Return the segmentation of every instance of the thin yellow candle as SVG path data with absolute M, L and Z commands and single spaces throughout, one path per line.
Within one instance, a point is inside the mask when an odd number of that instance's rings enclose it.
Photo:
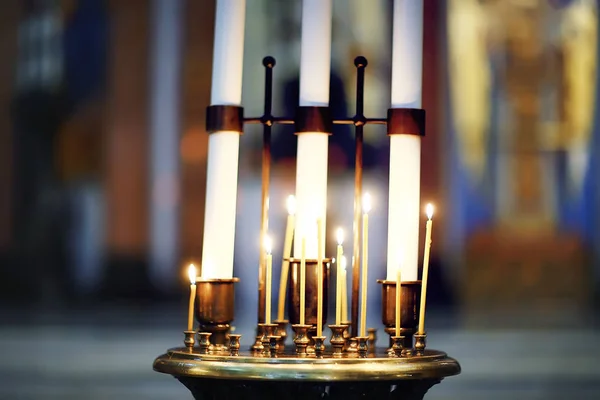
M 423 268 L 421 295 L 420 306 L 419 325 L 418 334 L 424 334 L 425 313 L 426 303 L 426 297 L 428 277 L 428 272 L 430 252 L 432 228 L 432 218 L 434 209 L 431 203 L 426 205 L 426 212 L 428 219 L 426 225 L 426 233 L 424 249 Z
M 401 283 L 401 264 L 399 264 L 397 269 L 396 286 L 396 297 L 395 302 L 396 306 L 395 319 L 395 336 L 400 336 L 401 332 L 401 290 L 402 292 Z
M 187 330 L 189 331 L 193 330 L 194 316 L 194 309 L 196 294 L 196 282 L 197 272 L 196 268 L 194 264 L 190 264 L 188 268 L 188 274 L 190 281 L 190 293 L 188 313 L 188 319 Z
M 265 259 L 266 267 L 266 293 L 265 312 L 266 324 L 271 324 L 271 304 L 272 282 L 272 242 L 270 237 L 265 236 L 265 241 L 264 246 L 266 254 L 266 261 Z
M 341 259 L 342 283 L 342 295 L 341 293 L 342 301 L 342 322 L 346 323 L 348 320 L 347 285 L 347 270 L 346 272 L 347 261 L 345 256 L 342 256 Z
M 302 236 L 301 245 L 301 252 L 300 275 L 300 324 L 303 325 L 305 324 L 305 301 L 306 279 L 306 238 Z
M 293 240 L 295 225 L 295 217 L 296 205 L 295 196 L 291 195 L 287 197 L 287 206 L 288 214 L 284 244 L 283 256 L 279 290 L 278 309 L 278 320 L 281 321 L 285 319 L 285 300 L 287 288 L 287 282 L 289 271 L 289 262 L 288 257 L 290 257 Z
M 324 255 L 324 245 L 322 227 L 323 226 L 322 219 L 317 219 L 317 229 L 318 249 L 317 253 L 318 257 L 318 263 L 317 267 L 318 275 L 318 285 L 317 308 L 317 336 L 322 336 L 322 324 L 323 314 L 323 270 L 322 266 Z
M 342 307 L 342 276 L 344 272 L 341 267 L 342 262 L 343 250 L 343 245 L 344 233 L 342 228 L 338 228 L 336 232 L 337 244 L 336 262 L 337 266 L 336 283 L 336 326 L 341 324 L 342 313 L 341 309 Z
M 363 230 L 362 234 L 363 244 L 362 267 L 362 275 L 361 279 L 362 289 L 361 319 L 360 324 L 360 337 L 366 337 L 366 324 L 367 302 L 367 295 L 368 263 L 368 213 L 371 208 L 371 199 L 369 194 L 365 193 L 363 200 Z

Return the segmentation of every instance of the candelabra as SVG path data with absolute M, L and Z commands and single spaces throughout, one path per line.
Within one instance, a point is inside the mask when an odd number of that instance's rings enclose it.
M 198 281 L 197 309 L 198 331 L 185 330 L 184 346 L 171 349 L 154 361 L 155 371 L 173 375 L 187 387 L 197 399 L 248 399 L 273 397 L 291 399 L 327 398 L 348 400 L 361 398 L 422 399 L 428 389 L 446 377 L 461 373 L 459 364 L 443 352 L 426 348 L 425 333 L 418 321 L 423 318 L 424 298 L 419 302 L 426 287 L 426 274 L 423 281 L 382 280 L 382 320 L 385 332 L 389 334 L 389 346 L 378 348 L 374 347 L 376 330 L 370 328 L 368 337 L 363 326 L 359 335 L 358 305 L 359 283 L 358 264 L 353 267 L 351 320 L 330 325 L 330 346 L 321 330 L 327 319 L 327 300 L 330 260 L 320 254 L 318 259 L 286 259 L 290 266 L 287 295 L 289 321 L 294 334 L 292 344 L 284 342 L 288 332 L 288 321 L 279 320 L 272 324 L 264 308 L 268 302 L 266 293 L 271 287 L 264 280 L 269 276 L 266 264 L 261 262 L 259 270 L 259 313 L 256 340 L 248 351 L 240 350 L 240 335 L 228 332 L 234 317 L 234 284 L 238 279 L 202 279 Z M 264 115 L 256 118 L 243 118 L 243 108 L 235 106 L 209 106 L 207 116 L 207 131 L 242 131 L 244 123 L 263 124 L 263 210 L 268 197 L 268 175 L 264 175 L 270 161 L 270 130 L 273 124 L 294 124 L 297 132 L 331 132 L 332 123 L 354 125 L 356 145 L 356 201 L 360 202 L 362 171 L 363 126 L 370 124 L 387 124 L 389 135 L 399 131 L 424 135 L 424 111 L 419 109 L 390 109 L 386 118 L 366 118 L 363 113 L 365 57 L 356 57 L 355 62 L 357 73 L 356 114 L 351 118 L 331 120 L 326 107 L 299 107 L 294 118 L 274 117 L 271 113 L 274 58 L 265 56 L 263 63 L 266 72 Z

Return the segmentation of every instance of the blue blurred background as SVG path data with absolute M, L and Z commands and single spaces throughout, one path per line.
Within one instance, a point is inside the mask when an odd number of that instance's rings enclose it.
M 2 0 L 0 8 L 0 194 L 0 399 L 191 398 L 173 378 L 150 371 L 154 357 L 181 342 L 187 307 L 186 265 L 201 260 L 207 144 L 204 121 L 210 93 L 215 0 Z M 598 106 L 598 4 L 597 0 L 425 0 L 423 105 L 427 110 L 427 135 L 423 142 L 421 199 L 435 204 L 428 310 L 429 344 L 448 352 L 463 364 L 463 374 L 432 389 L 428 399 L 596 399 L 600 397 L 599 345 L 600 265 L 600 130 Z M 367 56 L 365 114 L 382 118 L 389 106 L 391 62 L 391 0 L 334 0 L 331 101 L 334 117 L 350 116 L 355 106 L 355 55 Z M 247 0 L 243 101 L 246 116 L 261 115 L 264 89 L 262 58 L 267 54 L 276 57 L 274 114 L 290 116 L 297 105 L 301 1 Z M 256 316 L 260 195 L 260 127 L 248 126 L 241 142 L 235 263 L 234 274 L 242 279 L 236 288 L 236 329 L 243 334 L 242 345 L 250 345 Z M 388 140 L 382 127 L 365 128 L 365 188 L 372 196 L 368 326 L 381 328 L 377 279 L 385 277 Z M 270 230 L 275 242 L 273 282 L 278 282 L 286 215 L 285 198 L 294 191 L 295 139 L 292 130 L 276 126 L 273 137 L 274 160 L 270 201 Z M 352 228 L 353 131 L 339 125 L 330 140 L 328 227 Z M 333 256 L 336 241 L 330 233 L 326 251 Z

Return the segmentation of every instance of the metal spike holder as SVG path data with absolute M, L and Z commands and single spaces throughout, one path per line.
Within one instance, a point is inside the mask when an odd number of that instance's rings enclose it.
M 376 330 L 369 330 L 369 337 L 357 337 L 358 307 L 357 289 L 352 291 L 352 319 L 341 326 L 331 325 L 330 347 L 325 336 L 314 338 L 313 333 L 316 321 L 316 300 L 307 308 L 306 325 L 297 325 L 296 297 L 291 289 L 287 299 L 294 334 L 294 344 L 284 347 L 281 338 L 287 336 L 287 321 L 266 325 L 259 310 L 257 336 L 251 351 L 240 351 L 240 335 L 229 335 L 229 324 L 233 319 L 233 280 L 224 285 L 211 282 L 206 285 L 226 290 L 228 306 L 217 312 L 210 306 L 222 303 L 224 298 L 216 299 L 218 290 L 209 293 L 198 290 L 200 329 L 209 332 L 198 332 L 199 340 L 194 342 L 192 331 L 184 332 L 186 340 L 183 347 L 174 348 L 154 360 L 154 370 L 174 376 L 190 390 L 196 399 L 219 398 L 254 399 L 276 396 L 287 399 L 318 399 L 322 398 L 350 400 L 364 398 L 416 400 L 423 398 L 430 387 L 438 383 L 445 377 L 459 374 L 461 369 L 457 361 L 447 356 L 444 352 L 425 348 L 425 334 L 417 335 L 415 328 L 418 323 L 417 300 L 421 282 L 403 283 L 401 337 L 393 336 L 392 317 L 395 313 L 395 282 L 381 281 L 383 289 L 382 318 L 386 332 L 390 334 L 390 345 L 383 348 L 375 348 Z M 363 57 L 357 57 L 354 62 L 357 69 L 357 111 L 355 117 L 338 120 L 328 120 L 328 109 L 321 107 L 299 107 L 296 119 L 275 117 L 271 114 L 272 94 L 272 74 L 276 59 L 266 56 L 263 61 L 266 71 L 264 116 L 254 118 L 243 118 L 243 108 L 232 106 L 209 106 L 207 112 L 207 131 L 227 130 L 242 131 L 244 123 L 260 123 L 264 127 L 263 144 L 270 148 L 270 130 L 273 124 L 295 124 L 297 131 L 313 131 L 330 132 L 331 124 L 355 125 L 356 134 L 357 182 L 362 175 L 362 149 L 363 127 L 368 124 L 387 124 L 389 134 L 399 131 L 420 134 L 424 132 L 424 110 L 406 109 L 389 109 L 387 118 L 366 118 L 363 113 L 364 97 L 364 76 L 367 60 Z M 260 276 L 264 276 L 261 265 L 259 276 L 259 305 L 264 304 L 265 288 L 260 283 Z M 316 293 L 316 280 L 307 279 L 307 293 Z M 358 287 L 358 268 L 353 269 L 353 289 Z M 295 283 L 292 274 L 289 287 L 294 287 Z M 326 307 L 323 307 L 324 325 L 326 322 Z M 328 285 L 324 281 L 324 294 Z M 328 281 L 326 272 L 323 280 Z

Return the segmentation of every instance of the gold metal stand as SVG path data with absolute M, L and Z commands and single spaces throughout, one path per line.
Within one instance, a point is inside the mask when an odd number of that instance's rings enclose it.
M 339 399 L 348 400 L 364 398 L 418 400 L 422 399 L 429 388 L 438 383 L 445 377 L 460 374 L 460 366 L 457 361 L 447 356 L 443 351 L 425 350 L 423 356 L 389 356 L 386 349 L 377 349 L 362 359 L 355 353 L 346 353 L 341 357 L 333 358 L 331 352 L 327 350 L 322 359 L 313 355 L 298 357 L 291 346 L 275 357 L 257 357 L 248 352 L 231 357 L 228 352 L 208 354 L 191 353 L 186 347 L 170 350 L 156 359 L 153 367 L 155 371 L 172 375 L 188 387 L 196 399 L 253 399 L 257 398 L 300 399 L 321 399 L 327 392 L 327 398 L 333 400 Z

